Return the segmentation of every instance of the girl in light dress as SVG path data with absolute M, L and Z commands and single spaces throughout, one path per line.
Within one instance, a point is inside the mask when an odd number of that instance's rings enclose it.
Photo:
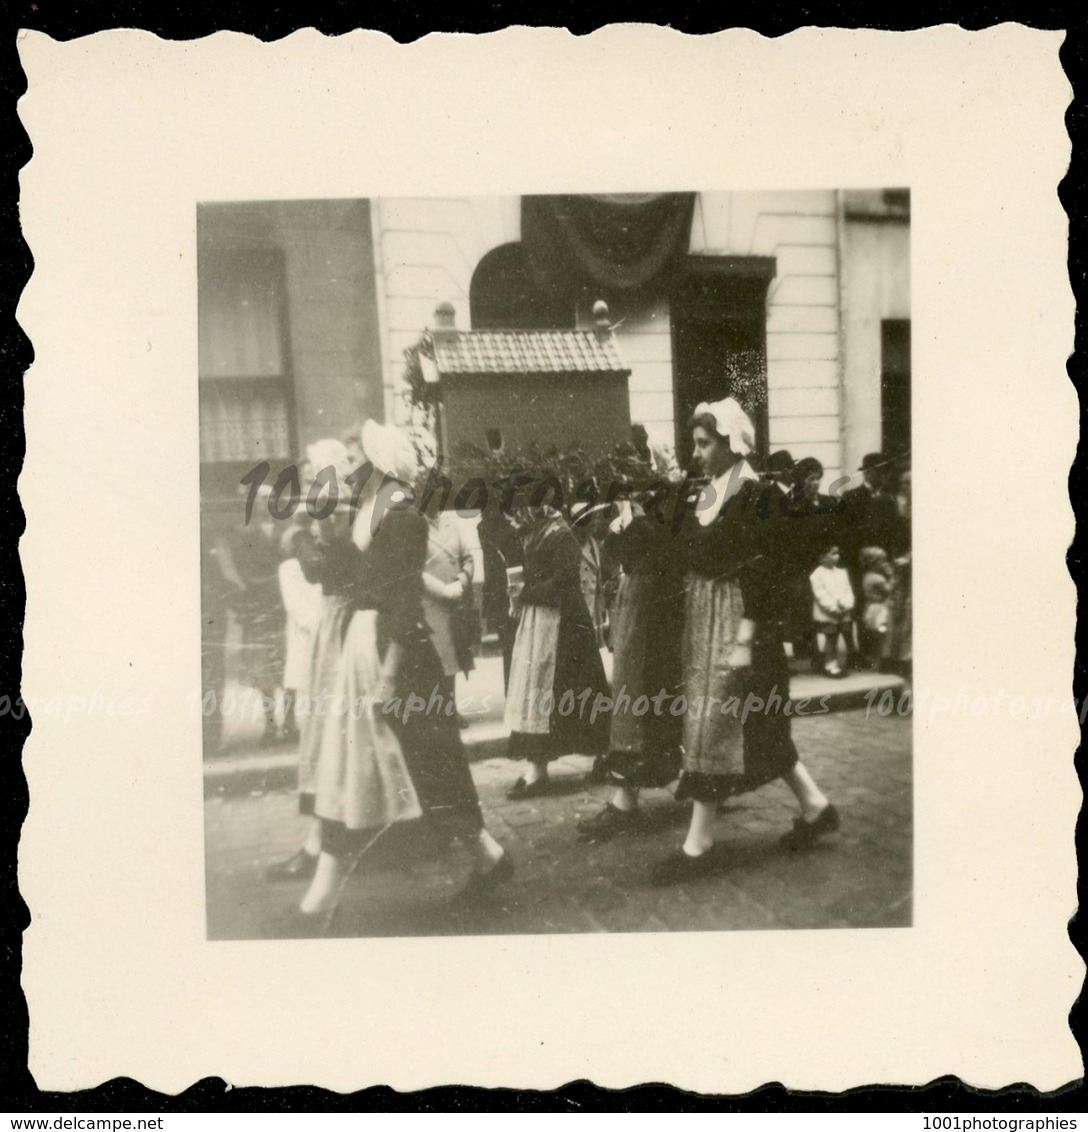
M 321 826 L 314 812 L 316 768 L 321 745 L 324 715 L 335 688 L 343 655 L 343 638 L 350 615 L 356 553 L 351 540 L 348 500 L 344 499 L 322 519 L 313 519 L 292 532 L 292 543 L 304 582 L 321 590 L 321 599 L 307 667 L 307 682 L 299 685 L 297 700 L 299 723 L 299 812 L 309 818 L 303 845 L 291 857 L 273 864 L 265 873 L 269 881 L 292 881 L 313 878 L 321 848 Z M 354 467 L 343 441 L 327 438 L 308 446 L 307 461 L 317 473 L 332 467 L 339 489 Z
M 316 631 L 322 615 L 323 593 L 320 584 L 307 580 L 298 556 L 305 534 L 301 527 L 296 526 L 285 534 L 283 541 L 284 557 L 278 572 L 280 593 L 286 614 L 284 674 L 283 678 L 284 704 L 283 738 L 291 743 L 300 739 L 298 702 L 299 694 L 309 690 Z
M 890 602 L 893 589 L 894 571 L 885 550 L 879 547 L 865 547 L 860 551 L 859 560 L 863 604 L 859 629 L 860 647 L 865 661 L 871 665 L 878 664 L 885 652 L 889 633 L 891 613 Z
M 847 569 L 841 566 L 840 548 L 833 545 L 826 548 L 820 559 L 820 563 L 809 576 L 813 599 L 813 618 L 818 652 L 822 659 L 822 673 L 835 679 L 844 677 L 845 673 L 837 661 L 840 636 L 844 640 L 849 656 L 854 657 L 857 653 L 857 643 L 854 619 L 855 597 Z

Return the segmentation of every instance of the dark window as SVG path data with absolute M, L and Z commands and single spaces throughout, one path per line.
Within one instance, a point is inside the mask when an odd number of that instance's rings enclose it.
M 575 305 L 574 298 L 547 284 L 535 274 L 521 243 L 509 243 L 492 250 L 481 259 L 473 275 L 470 286 L 470 312 L 472 328 L 478 330 L 530 329 L 575 329 Z
M 672 335 L 676 441 L 676 453 L 683 467 L 691 457 L 691 437 L 687 425 L 694 410 L 701 401 L 713 402 L 729 396 L 735 397 L 752 419 L 757 435 L 757 450 L 766 452 L 767 434 L 766 290 L 775 270 L 773 257 L 691 257 L 673 292 L 670 307 Z
M 882 320 L 881 329 L 881 383 L 882 447 L 885 454 L 893 456 L 909 454 L 911 443 L 911 369 L 910 319 Z
M 910 193 L 909 189 L 901 188 L 903 189 L 887 189 L 883 190 L 883 199 L 884 203 L 889 209 L 893 209 L 897 211 L 909 211 L 910 201 Z

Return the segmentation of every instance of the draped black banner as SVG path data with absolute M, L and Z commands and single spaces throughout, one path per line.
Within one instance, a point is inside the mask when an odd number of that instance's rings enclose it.
M 645 193 L 635 194 L 563 195 L 525 196 L 521 199 L 522 242 L 537 273 L 553 284 L 597 288 L 605 294 L 643 292 L 663 289 L 676 266 L 688 252 L 695 193 Z

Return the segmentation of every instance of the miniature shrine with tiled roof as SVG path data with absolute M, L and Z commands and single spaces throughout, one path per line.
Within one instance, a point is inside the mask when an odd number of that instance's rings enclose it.
M 482 448 L 496 435 L 507 449 L 561 443 L 567 450 L 579 448 L 590 456 L 602 456 L 630 436 L 629 379 L 631 371 L 624 361 L 609 323 L 607 304 L 596 303 L 594 330 L 460 330 L 455 327 L 453 307 L 445 303 L 435 311 L 436 325 L 430 334 L 434 357 L 423 359 L 427 381 L 438 385 L 441 410 L 440 442 L 442 450 L 449 455 L 463 446 Z

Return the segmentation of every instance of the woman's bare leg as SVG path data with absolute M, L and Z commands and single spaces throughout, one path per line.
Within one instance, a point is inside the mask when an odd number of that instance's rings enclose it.
M 315 816 L 310 819 L 305 841 L 304 839 L 303 848 L 306 853 L 313 857 L 317 857 L 321 851 L 321 824 L 320 819 Z
M 528 764 L 524 778 L 526 785 L 531 785 L 537 782 L 548 778 L 548 760 L 530 760 Z
M 346 864 L 342 858 L 323 850 L 320 854 L 312 883 L 300 905 L 300 911 L 310 916 L 332 911 L 337 904 L 341 885 L 346 872 Z
M 614 808 L 623 812 L 630 812 L 638 808 L 638 790 L 622 786 L 618 786 L 613 793 L 611 804 Z
M 690 856 L 700 856 L 714 845 L 714 824 L 716 809 L 715 803 L 694 801 L 692 815 L 687 836 L 683 846 L 683 852 Z
M 466 846 L 472 855 L 475 870 L 481 872 L 487 872 L 505 856 L 505 850 L 486 829 L 481 829 L 476 837 L 464 839 Z
M 799 802 L 804 820 L 809 821 L 814 820 L 829 804 L 827 797 L 822 793 L 810 774 L 802 763 L 798 762 L 782 777 Z

